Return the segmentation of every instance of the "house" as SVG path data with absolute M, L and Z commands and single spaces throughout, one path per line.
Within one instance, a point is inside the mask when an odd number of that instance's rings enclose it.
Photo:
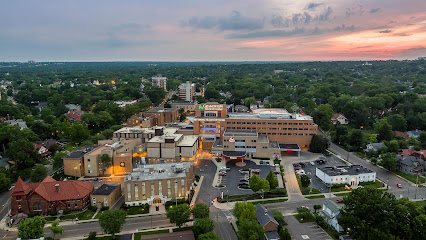
M 408 131 L 407 133 L 410 138 L 412 137 L 416 139 L 419 137 L 422 131 L 418 130 L 414 130 L 416 131 Z
M 414 175 L 415 176 L 419 174 L 420 175 L 424 174 L 425 168 L 425 161 L 413 156 L 407 155 L 402 154 L 402 155 L 396 157 L 397 159 L 397 169 L 402 172 L 410 175 Z
M 325 200 L 323 204 L 322 210 L 320 211 L 320 215 L 324 217 L 326 222 L 337 231 L 339 232 L 343 232 L 345 230 L 339 225 L 338 220 L 339 216 L 340 218 L 340 207 L 334 202 L 330 200 Z
M 403 154 L 416 157 L 416 158 L 423 159 L 421 160 L 426 161 L 426 150 L 415 151 L 414 149 L 403 149 L 401 150 Z
M 410 137 L 409 137 L 407 132 L 404 132 L 394 131 L 395 135 L 402 138 L 406 141 L 409 140 Z
M 48 108 L 48 106 L 47 102 L 39 102 L 37 106 L 37 107 L 39 110 L 40 111 L 45 108 Z
M 47 157 L 51 156 L 52 152 L 49 151 L 43 144 L 39 143 L 33 143 L 33 144 L 35 148 L 38 152 L 43 158 L 47 158 Z
M 383 148 L 387 146 L 385 144 L 381 142 L 382 143 L 371 143 L 366 145 L 366 149 L 363 151 L 368 152 L 372 150 L 377 151 L 378 151 Z
M 265 239 L 270 240 L 280 239 L 278 233 L 278 231 L 279 223 L 276 221 L 271 212 L 268 212 L 267 208 L 260 204 L 258 204 L 257 203 L 255 212 L 256 212 L 257 221 L 261 224 L 266 233 L 265 234 Z
M 331 119 L 334 125 L 340 124 L 342 125 L 346 125 L 348 124 L 348 120 L 344 115 L 340 113 L 336 113 L 336 115 L 335 113 Z
M 73 104 L 66 104 L 65 107 L 70 111 L 81 111 L 81 106 Z
M 110 208 L 115 205 L 115 204 L 119 199 L 122 196 L 121 191 L 121 185 L 119 184 L 103 184 L 103 185 L 94 191 L 91 195 L 91 205 L 99 208 L 104 207 L 108 207 Z
M 81 122 L 81 116 L 84 112 L 80 110 L 70 110 L 65 114 L 71 123 L 75 122 L 76 121 Z
M 340 166 L 326 167 L 316 168 L 316 175 L 320 180 L 326 184 L 348 184 L 352 186 L 358 186 L 362 182 L 368 182 L 376 180 L 376 172 L 375 172 L 360 165 L 352 165 L 348 166 Z
M 14 119 L 12 120 L 8 120 L 4 121 L 4 122 L 9 124 L 13 126 L 13 125 L 17 125 L 20 129 L 21 130 L 26 129 L 28 128 L 26 124 L 26 122 L 21 119 L 14 120 Z
M 14 189 L 12 190 L 11 197 L 11 215 L 14 216 L 18 215 L 23 216 L 32 213 L 48 214 L 54 211 L 59 211 L 68 209 L 73 210 L 80 210 L 85 208 L 90 202 L 90 195 L 93 191 L 94 183 L 90 182 L 77 181 L 73 180 L 63 181 L 56 181 L 48 175 L 41 183 L 26 183 L 19 177 Z

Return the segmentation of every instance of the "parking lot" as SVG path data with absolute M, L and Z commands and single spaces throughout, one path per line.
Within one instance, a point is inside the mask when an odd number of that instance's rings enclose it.
M 314 240 L 331 240 L 332 238 L 321 228 L 314 222 L 303 223 L 299 223 L 293 216 L 285 217 L 288 224 L 287 227 L 292 237 L 292 239 L 299 240 L 307 240 L 305 239 Z
M 340 159 L 332 155 L 332 156 L 322 158 L 324 159 L 324 163 L 320 165 L 317 161 L 317 160 L 309 162 L 303 162 L 302 167 L 301 169 L 304 170 L 305 174 L 311 178 L 312 183 L 312 187 L 322 192 L 322 193 L 326 193 L 330 192 L 326 185 L 317 178 L 315 174 L 316 170 L 316 168 L 327 167 L 336 166 L 340 166 L 345 165 Z

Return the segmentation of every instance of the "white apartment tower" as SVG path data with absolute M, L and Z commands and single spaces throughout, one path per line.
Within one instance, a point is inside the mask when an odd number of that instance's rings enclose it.
M 167 82 L 167 78 L 162 76 L 163 75 L 159 74 L 156 76 L 152 77 L 152 86 L 163 88 L 166 92 L 167 91 L 166 82 Z
M 188 81 L 185 82 L 187 83 L 183 83 L 178 87 L 178 91 L 179 97 L 183 100 L 188 101 L 192 101 L 195 93 L 195 84 Z

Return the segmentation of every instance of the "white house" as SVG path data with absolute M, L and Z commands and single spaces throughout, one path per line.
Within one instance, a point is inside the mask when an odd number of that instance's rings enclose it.
M 339 225 L 338 220 L 338 219 L 340 215 L 340 208 L 337 204 L 330 200 L 325 200 L 323 204 L 322 211 L 320 211 L 320 215 L 322 215 L 325 219 L 326 222 L 337 231 L 339 232 L 343 232 L 345 230 Z
M 343 125 L 347 125 L 348 124 L 348 120 L 343 114 L 337 113 L 336 115 L 335 113 L 331 119 L 334 125 L 339 124 Z
M 377 151 L 385 147 L 386 146 L 385 144 L 381 142 L 382 143 L 370 143 L 366 145 L 366 149 L 363 151 L 368 152 L 372 150 Z
M 326 184 L 348 184 L 352 186 L 358 186 L 362 182 L 376 181 L 376 174 L 375 172 L 360 165 L 351 165 L 349 166 L 344 166 L 328 167 L 316 168 L 316 176 L 322 181 Z

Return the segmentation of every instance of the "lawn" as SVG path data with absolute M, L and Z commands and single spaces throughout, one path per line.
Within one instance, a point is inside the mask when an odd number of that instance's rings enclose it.
M 137 206 L 133 207 L 123 209 L 127 212 L 128 215 L 133 215 L 149 213 L 149 206 L 143 207 L 145 206 Z
M 261 201 L 263 200 L 256 201 L 250 202 L 255 205 L 259 203 L 266 204 L 273 203 L 284 202 L 288 200 L 289 199 L 277 199 L 273 200 L 267 200 Z
M 333 195 L 340 196 L 345 196 L 349 194 L 349 192 L 345 193 L 339 193 Z
M 112 236 L 106 236 L 102 237 L 96 237 L 96 240 L 111 240 L 112 238 Z M 120 238 L 119 234 L 118 236 L 117 234 L 115 239 L 119 240 Z
M 314 222 L 315 220 L 313 215 L 312 214 L 308 217 L 302 220 L 302 217 L 298 214 L 294 215 L 293 216 L 301 223 Z
M 71 214 L 63 216 L 60 217 L 60 220 L 71 220 L 77 218 L 80 220 L 86 220 L 91 219 L 95 212 L 90 210 L 86 210 L 86 211 L 75 214 Z
M 45 220 L 48 222 L 52 222 L 56 220 L 58 218 L 54 216 L 48 216 L 50 217 L 45 217 Z
M 314 199 L 325 198 L 325 196 L 323 195 L 317 195 L 313 196 L 309 196 L 304 198 L 310 199 Z
M 376 180 L 375 182 L 361 182 L 360 185 L 364 187 L 376 188 L 380 188 L 384 186 L 383 185 L 380 181 Z
M 146 235 L 159 234 L 163 233 L 167 233 L 170 231 L 166 230 L 153 230 L 155 231 L 139 232 L 134 235 L 134 240 L 140 240 L 141 238 L 141 236 Z
M 394 173 L 401 176 L 402 177 L 414 183 L 416 183 L 417 179 L 417 177 L 415 176 L 410 175 L 405 173 L 403 173 L 399 171 L 395 171 Z M 418 179 L 419 183 L 425 183 L 426 179 L 423 177 L 419 177 Z

